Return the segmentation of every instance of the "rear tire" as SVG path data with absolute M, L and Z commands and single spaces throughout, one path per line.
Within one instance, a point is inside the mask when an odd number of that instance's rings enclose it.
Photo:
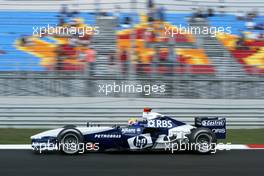
M 217 143 L 217 139 L 215 135 L 210 129 L 202 127 L 201 127 L 193 130 L 189 137 L 190 144 L 192 151 L 195 151 L 196 153 L 205 154 L 211 153 L 216 150 L 215 149 Z

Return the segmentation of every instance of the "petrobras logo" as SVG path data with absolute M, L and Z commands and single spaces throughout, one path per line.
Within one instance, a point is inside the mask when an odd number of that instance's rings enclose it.
M 225 124 L 225 120 L 203 120 L 202 122 L 202 126 L 224 126 Z
M 171 120 L 148 120 L 147 123 L 148 121 L 147 125 L 148 127 L 159 128 L 169 128 L 173 127 L 172 122 Z
M 121 135 L 117 134 L 96 134 L 95 133 L 94 138 L 121 138 Z
M 226 129 L 224 128 L 220 128 L 222 129 L 212 129 L 212 132 L 215 133 L 226 133 Z
M 139 128 L 122 128 L 121 131 L 124 135 L 126 133 L 129 134 L 136 134 L 141 132 L 141 129 Z

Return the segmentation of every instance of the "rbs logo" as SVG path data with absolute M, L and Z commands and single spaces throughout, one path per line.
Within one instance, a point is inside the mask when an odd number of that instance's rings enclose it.
M 148 120 L 148 127 L 161 128 L 170 128 L 174 125 L 172 125 L 172 121 L 170 120 Z

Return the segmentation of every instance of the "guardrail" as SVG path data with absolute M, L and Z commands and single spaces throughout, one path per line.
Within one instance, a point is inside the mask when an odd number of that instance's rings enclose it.
M 97 9 L 100 9 L 100 11 L 111 11 L 116 8 L 117 5 L 121 6 L 120 11 L 126 12 L 130 12 L 134 10 L 146 11 L 146 0 L 124 0 L 120 1 L 116 0 L 110 0 L 90 1 L 70 0 L 50 1 L 46 2 L 44 1 L 40 1 L 24 0 L 26 1 L 12 0 L 7 1 L 5 0 L 0 0 L 0 9 L 11 10 L 19 10 L 26 11 L 24 10 L 47 11 L 57 11 L 61 9 L 61 4 L 65 4 L 81 11 L 88 12 L 93 12 Z M 239 0 L 225 1 L 221 2 L 218 0 L 188 0 L 180 1 L 170 0 L 164 1 L 160 0 L 156 0 L 155 4 L 164 6 L 166 9 L 166 11 L 175 12 L 175 11 L 180 12 L 189 12 L 198 7 L 208 7 L 218 10 L 218 9 L 224 12 L 237 13 L 237 11 L 248 11 L 254 8 L 258 8 L 258 10 L 261 14 L 263 11 L 264 5 L 261 0 L 254 0 L 250 1 L 244 0 L 243 1 Z
M 30 106 L 4 106 L 0 107 L 0 128 L 51 128 L 60 127 L 64 125 L 71 124 L 83 126 L 87 124 L 87 122 L 91 122 L 102 125 L 112 125 L 114 124 L 123 125 L 127 124 L 127 120 L 132 117 L 141 117 L 142 111 L 142 107 L 134 107 L 124 106 L 120 107 L 106 106 L 98 107 L 76 106 L 73 107 L 69 106 L 37 106 L 32 105 Z M 219 117 L 226 117 L 228 128 L 264 128 L 264 107 L 256 107 L 258 108 L 250 107 L 220 107 L 222 106 L 214 107 L 189 107 L 152 107 L 155 111 L 188 123 L 194 123 L 194 117 L 200 116 Z

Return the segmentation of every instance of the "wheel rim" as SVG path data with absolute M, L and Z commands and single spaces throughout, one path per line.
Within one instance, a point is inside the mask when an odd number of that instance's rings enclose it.
M 69 154 L 73 154 L 77 152 L 78 152 L 79 148 L 79 138 L 74 134 L 67 134 L 62 138 L 61 142 L 62 140 L 62 149 L 65 153 Z
M 196 139 L 196 150 L 200 152 L 201 153 L 206 153 L 210 151 L 211 151 L 211 149 L 212 145 L 211 147 L 212 137 L 208 134 L 199 134 Z

